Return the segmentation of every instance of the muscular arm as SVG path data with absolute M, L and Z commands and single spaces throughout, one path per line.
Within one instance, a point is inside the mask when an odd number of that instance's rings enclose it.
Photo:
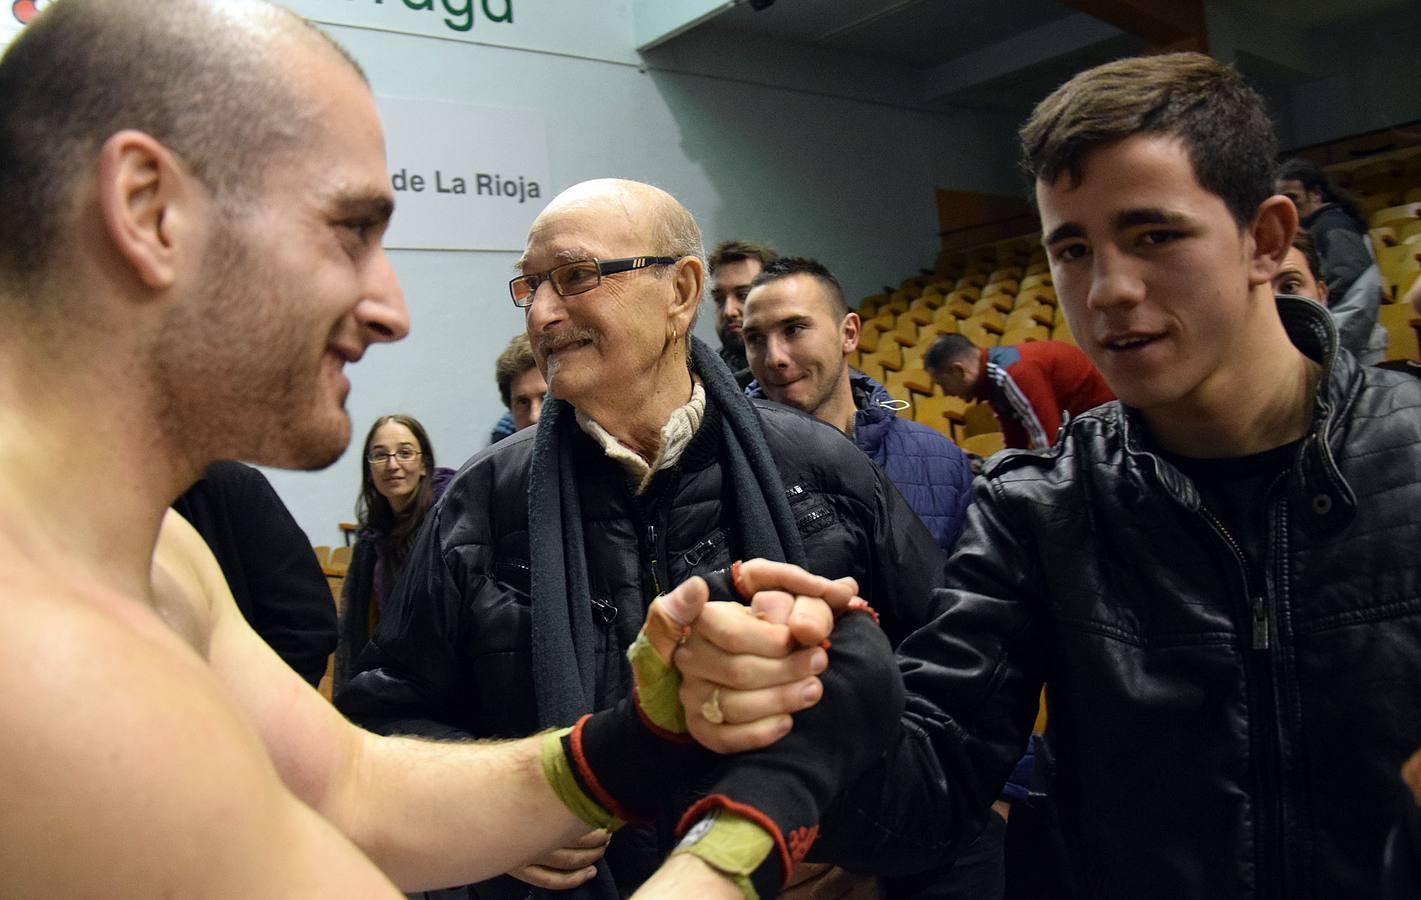
M 567 845 L 588 829 L 558 801 L 542 774 L 538 738 L 502 743 L 437 743 L 410 738 L 379 737 L 352 726 L 275 656 L 240 617 L 207 549 L 190 543 L 201 540 L 183 523 L 177 528 L 170 517 L 161 540 L 174 543 L 190 554 L 208 601 L 211 626 L 208 656 L 212 670 L 254 726 L 286 787 L 348 837 L 405 891 L 480 881 L 528 861 L 550 848 Z
M 394 886 L 339 832 L 284 788 L 259 738 L 197 654 L 165 628 L 149 607 L 95 587 L 85 596 L 59 597 L 52 582 L 22 591 L 5 590 L 7 606 L 0 674 L 9 694 L 0 711 L 0 892 L 8 897 L 219 898 L 334 896 L 399 900 Z

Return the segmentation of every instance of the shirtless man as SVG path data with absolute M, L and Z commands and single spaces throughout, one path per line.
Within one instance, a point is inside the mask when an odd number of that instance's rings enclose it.
M 0 881 L 7 897 L 375 897 L 484 879 L 576 840 L 589 826 L 565 807 L 566 783 L 552 788 L 548 736 L 500 744 L 446 744 L 370 735 L 351 726 L 267 648 L 242 621 L 210 552 L 186 522 L 164 510 L 212 461 L 226 457 L 306 469 L 330 464 L 349 441 L 344 368 L 374 343 L 399 340 L 409 328 L 405 302 L 380 240 L 393 205 L 375 104 L 358 68 L 334 43 L 298 17 L 264 3 L 191 0 L 60 0 L 26 28 L 0 65 L 0 310 L 0 588 L 5 618 L 0 634 L 0 760 Z M 706 879 L 693 889 L 737 896 L 733 884 L 684 856 L 669 871 Z M 662 601 L 685 621 L 706 591 L 697 580 Z

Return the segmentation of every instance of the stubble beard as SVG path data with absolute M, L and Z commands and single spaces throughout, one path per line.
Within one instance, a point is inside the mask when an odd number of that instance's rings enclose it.
M 293 322 L 288 310 L 300 307 L 299 286 L 282 284 L 243 243 L 236 230 L 223 223 L 208 248 L 202 292 L 171 313 L 154 345 L 149 367 L 156 385 L 160 428 L 167 443 L 201 468 L 218 459 L 232 459 L 283 468 L 310 470 L 324 468 L 337 460 L 350 440 L 351 424 L 342 399 L 335 406 L 324 397 L 326 361 L 309 347 L 310 322 Z

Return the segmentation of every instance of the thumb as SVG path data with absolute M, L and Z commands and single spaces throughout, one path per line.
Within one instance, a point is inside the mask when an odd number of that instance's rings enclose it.
M 655 599 L 649 608 L 643 631 L 661 660 L 669 665 L 671 657 L 687 627 L 694 623 L 699 616 L 707 601 L 709 593 L 705 580 L 698 576 L 693 576 L 670 592 Z

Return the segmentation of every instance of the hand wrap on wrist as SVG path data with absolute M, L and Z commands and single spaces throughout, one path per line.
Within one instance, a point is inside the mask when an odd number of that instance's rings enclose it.
M 544 773 L 562 802 L 589 826 L 614 830 L 627 822 L 646 823 L 662 811 L 673 790 L 689 775 L 707 771 L 715 757 L 690 739 L 678 694 L 681 679 L 668 657 L 689 627 L 671 619 L 657 603 L 648 610 L 647 622 L 627 653 L 633 672 L 633 694 L 609 709 L 582 717 L 573 727 L 545 735 L 541 754 Z M 712 600 L 740 599 L 732 572 L 718 572 L 706 577 Z M 667 654 L 664 660 L 656 646 L 660 645 Z
M 820 677 L 824 686 L 823 698 L 814 706 L 795 715 L 793 728 L 786 737 L 764 749 L 726 757 L 721 772 L 707 794 L 682 814 L 677 830 L 681 834 L 716 809 L 731 811 L 759 825 L 772 837 L 774 853 L 768 852 L 748 878 L 762 896 L 773 896 L 781 889 L 794 863 L 802 859 L 818 836 L 820 817 L 837 795 L 884 752 L 896 731 L 904 700 L 904 688 L 890 644 L 868 609 L 862 614 L 845 614 L 837 620 L 832 636 L 828 667 Z

